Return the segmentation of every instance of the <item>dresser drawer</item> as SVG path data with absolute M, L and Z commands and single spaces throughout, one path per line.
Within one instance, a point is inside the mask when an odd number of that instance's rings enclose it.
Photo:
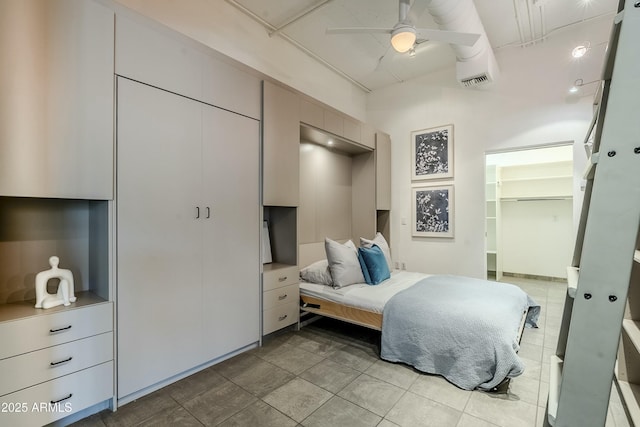
M 286 304 L 299 301 L 299 286 L 297 282 L 296 284 L 287 286 L 280 288 L 267 291 L 263 292 L 263 309 L 267 309 Z
M 113 332 L 109 332 L 91 337 L 0 360 L 0 396 L 37 384 L 109 361 L 113 359 Z
M 0 397 L 0 409 L 7 409 L 0 412 L 0 426 L 31 427 L 47 424 L 82 410 L 113 397 L 113 374 L 113 363 L 112 361 L 68 375 L 13 393 Z
M 263 335 L 265 335 L 290 325 L 298 322 L 299 312 L 299 303 L 297 300 L 288 304 L 264 310 L 263 313 Z
M 297 283 L 299 282 L 299 271 L 297 266 L 291 266 L 265 271 L 263 274 L 263 291 L 266 291 Z
M 113 330 L 113 314 L 112 303 L 95 304 L 83 307 L 69 309 L 50 314 L 46 314 L 0 323 L 0 359 L 10 357 L 32 351 L 111 331 Z

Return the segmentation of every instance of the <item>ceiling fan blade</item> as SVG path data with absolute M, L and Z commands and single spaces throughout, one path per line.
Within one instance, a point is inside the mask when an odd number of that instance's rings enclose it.
M 360 27 L 346 28 L 326 28 L 326 34 L 348 34 L 371 33 L 380 33 L 389 34 L 394 30 L 390 28 L 378 28 Z
M 458 45 L 469 46 L 474 46 L 480 37 L 480 34 L 444 30 L 424 29 L 416 29 L 417 35 L 420 37 L 435 41 L 439 41 Z
M 409 10 L 407 15 L 407 19 L 411 22 L 415 24 L 417 23 L 419 18 L 424 12 L 429 2 L 425 0 L 414 0 L 414 1 Z

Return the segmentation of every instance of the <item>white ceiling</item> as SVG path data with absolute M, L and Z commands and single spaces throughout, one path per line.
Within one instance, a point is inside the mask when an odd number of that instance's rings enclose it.
M 398 0 L 225 0 L 263 24 L 272 37 L 284 37 L 323 63 L 357 84 L 367 92 L 431 73 L 452 66 L 456 60 L 455 54 L 449 44 L 427 41 L 416 46 L 417 55 L 411 59 L 407 53 L 399 54 L 390 47 L 388 34 L 366 34 L 332 35 L 326 34 L 326 29 L 334 27 L 392 27 L 398 20 Z M 486 32 L 490 44 L 496 54 L 511 49 L 526 49 L 553 41 L 558 34 L 575 33 L 574 40 L 584 40 L 603 52 L 607 37 L 600 30 L 591 41 L 590 29 L 603 21 L 611 22 L 617 7 L 618 0 L 473 0 Z M 599 74 L 602 61 L 595 61 L 593 65 L 581 65 L 579 78 Z M 426 10 L 414 24 L 418 28 L 439 28 Z M 295 20 L 300 15 L 318 6 L 318 8 Z M 590 71 L 583 69 L 590 66 L 595 69 Z

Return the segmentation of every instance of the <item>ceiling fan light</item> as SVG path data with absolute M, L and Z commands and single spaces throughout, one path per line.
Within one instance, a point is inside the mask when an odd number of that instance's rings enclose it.
M 588 44 L 582 44 L 584 45 L 579 45 L 575 47 L 572 51 L 572 57 L 577 59 L 582 57 L 586 54 L 590 47 Z
M 394 49 L 398 52 L 403 53 L 407 51 L 412 48 L 414 44 L 416 39 L 416 35 L 415 30 L 409 27 L 404 27 L 393 31 L 391 39 L 391 43 Z

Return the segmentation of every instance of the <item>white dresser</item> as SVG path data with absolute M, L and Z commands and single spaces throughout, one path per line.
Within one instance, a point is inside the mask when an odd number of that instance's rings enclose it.
M 288 265 L 275 263 L 265 265 L 263 275 L 263 336 L 298 322 L 299 314 L 299 273 L 297 265 Z
M 67 416 L 109 399 L 114 396 L 113 371 L 113 304 L 102 299 L 89 292 L 79 292 L 77 302 L 68 307 L 61 306 L 47 310 L 35 309 L 31 301 L 3 305 L 0 315 L 0 385 L 0 425 L 21 426 L 43 425 Z

